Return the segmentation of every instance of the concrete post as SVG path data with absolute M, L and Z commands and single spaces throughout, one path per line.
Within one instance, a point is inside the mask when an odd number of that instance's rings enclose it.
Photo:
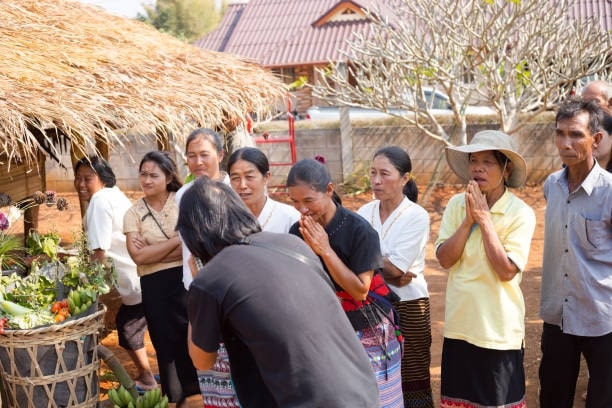
M 342 181 L 347 180 L 354 170 L 353 157 L 352 131 L 350 119 L 349 107 L 345 106 L 341 106 L 339 109 L 340 137 L 340 141 L 342 156 Z M 346 64 L 342 62 L 338 64 L 339 72 L 343 78 L 347 75 Z

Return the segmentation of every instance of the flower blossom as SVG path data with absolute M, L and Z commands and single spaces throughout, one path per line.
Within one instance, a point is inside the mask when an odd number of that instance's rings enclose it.
M 8 219 L 4 213 L 0 212 L 0 231 L 5 231 L 9 228 L 10 224 L 9 220 Z

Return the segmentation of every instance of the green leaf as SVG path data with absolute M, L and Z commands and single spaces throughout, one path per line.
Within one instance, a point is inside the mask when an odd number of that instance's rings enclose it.
M 23 268 L 22 253 L 23 249 L 20 239 L 15 235 L 0 233 L 0 270 L 7 270 L 15 265 Z

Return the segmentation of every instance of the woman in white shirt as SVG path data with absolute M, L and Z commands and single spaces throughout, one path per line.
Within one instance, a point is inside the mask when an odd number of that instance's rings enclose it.
M 264 153 L 255 148 L 246 147 L 234 151 L 230 157 L 227 166 L 231 185 L 249 209 L 257 218 L 262 230 L 271 232 L 288 233 L 289 229 L 300 217 L 300 213 L 291 206 L 270 199 L 265 192 L 270 176 L 268 160 Z M 217 354 L 217 358 L 212 370 L 200 372 L 199 379 L 205 408 L 221 407 L 228 408 L 238 408 L 239 404 L 230 377 L 230 367 L 228 355 L 224 344 L 220 344 Z
M 370 183 L 376 199 L 360 208 L 358 214 L 365 218 L 379 234 L 381 249 L 384 264 L 382 274 L 389 286 L 401 299 L 393 304 L 400 316 L 400 327 L 404 340 L 404 353 L 402 357 L 402 385 L 405 407 L 433 407 L 433 402 L 430 382 L 431 332 L 429 295 L 424 274 L 426 247 L 429 236 L 429 217 L 427 212 L 416 203 L 418 192 L 417 186 L 411 176 L 412 167 L 410 157 L 402 148 L 394 146 L 380 148 L 374 155 L 370 170 Z
M 244 147 L 233 152 L 228 161 L 228 170 L 231 186 L 238 194 L 246 205 L 257 218 L 263 231 L 282 233 L 288 233 L 290 228 L 300 217 L 299 212 L 292 206 L 271 199 L 267 194 L 267 185 L 270 179 L 269 162 L 265 154 L 260 149 L 249 147 Z
M 192 180 L 186 183 L 176 192 L 175 199 L 176 205 L 180 208 L 180 200 L 185 191 L 191 187 L 193 179 L 204 176 L 208 177 L 213 180 L 222 181 L 229 185 L 229 179 L 226 173 L 220 170 L 220 164 L 224 157 L 223 144 L 220 135 L 210 128 L 198 128 L 191 132 L 187 138 L 185 152 L 188 166 Z M 188 290 L 193 278 L 191 270 L 188 266 L 191 258 L 191 254 L 185 245 L 182 243 L 183 271 L 183 283 L 186 290 Z
M 137 368 L 138 374 L 135 380 L 137 386 L 143 391 L 157 386 L 151 369 L 144 342 L 147 324 L 142 303 L 141 287 L 136 267 L 126 248 L 126 238 L 122 231 L 124 215 L 132 205 L 131 201 L 116 185 L 116 177 L 108 162 L 96 155 L 80 159 L 76 164 L 74 185 L 80 200 L 88 202 L 87 210 L 82 224 L 87 235 L 88 245 L 92 252 L 92 260 L 102 262 L 106 256 L 113 260 L 118 279 L 116 287 L 123 301 L 116 315 L 116 324 L 119 343 L 127 352 Z

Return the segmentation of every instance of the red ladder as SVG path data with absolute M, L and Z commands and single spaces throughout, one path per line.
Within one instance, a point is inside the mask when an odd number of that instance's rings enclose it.
M 291 100 L 288 98 L 288 108 L 287 112 L 288 128 L 288 133 L 286 136 L 274 137 L 272 138 L 268 135 L 255 137 L 254 140 L 256 144 L 269 144 L 288 143 L 290 150 L 290 161 L 276 162 L 270 161 L 270 166 L 291 166 L 297 162 L 297 154 L 295 142 L 295 118 L 292 112 L 292 107 Z

